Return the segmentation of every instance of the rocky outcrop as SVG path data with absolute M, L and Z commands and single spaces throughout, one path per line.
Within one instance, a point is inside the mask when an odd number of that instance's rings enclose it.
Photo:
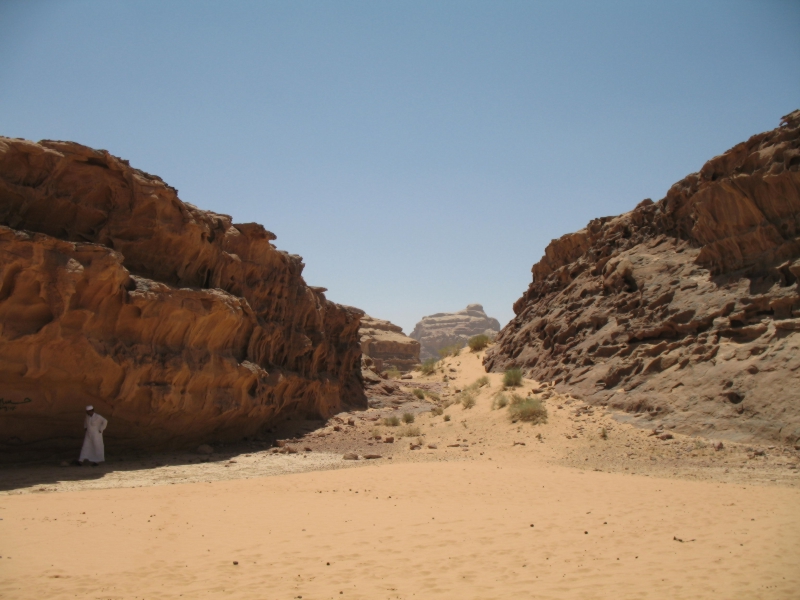
M 157 177 L 130 167 L 126 160 L 73 143 L 0 138 L 0 441 L 5 448 L 79 448 L 84 405 L 91 403 L 109 422 L 106 438 L 108 446 L 148 448 L 185 445 L 207 440 L 242 439 L 280 417 L 296 413 L 327 416 L 347 405 L 365 405 L 360 375 L 359 311 L 327 301 L 323 288 L 308 287 L 302 277 L 303 259 L 279 250 L 270 242 L 276 237 L 256 223 L 233 224 L 230 217 L 201 210 L 180 200 L 176 191 Z
M 439 358 L 438 350 L 454 344 L 465 344 L 470 337 L 480 334 L 486 334 L 492 337 L 500 330 L 500 323 L 495 319 L 487 316 L 481 304 L 470 304 L 465 309 L 452 313 L 438 313 L 424 317 L 415 327 L 410 336 L 420 342 L 421 346 L 420 358 L 423 360 L 431 358 Z
M 660 202 L 643 201 L 629 214 L 592 220 L 585 229 L 553 241 L 533 270 L 533 282 L 514 306 L 515 318 L 503 329 L 484 361 L 493 372 L 517 365 L 539 380 L 553 381 L 592 402 L 620 408 L 682 431 L 744 440 L 757 438 L 796 443 L 800 436 L 800 245 L 800 110 L 785 117 L 781 127 L 754 137 L 706 163 L 701 170 L 676 183 Z
M 420 363 L 420 343 L 402 333 L 402 328 L 388 321 L 374 318 L 366 315 L 362 317 L 359 333 L 361 342 L 361 353 L 372 359 L 374 365 L 379 372 L 394 367 L 403 372 L 407 372 Z

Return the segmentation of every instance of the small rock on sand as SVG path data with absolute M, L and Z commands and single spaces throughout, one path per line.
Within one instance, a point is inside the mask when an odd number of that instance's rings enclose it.
M 359 456 L 355 453 L 350 452 L 343 455 L 343 459 L 346 460 L 358 460 Z
M 379 459 L 383 457 L 379 454 L 367 454 L 363 456 L 365 457 L 363 458 L 370 460 L 375 459 Z

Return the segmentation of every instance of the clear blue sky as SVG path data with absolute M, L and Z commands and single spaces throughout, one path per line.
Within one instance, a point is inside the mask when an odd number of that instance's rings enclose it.
M 329 288 L 328 297 L 410 328 L 424 315 L 480 303 L 503 324 L 512 317 L 512 304 L 528 286 L 531 268 L 551 239 L 583 227 L 591 218 L 625 212 L 646 197 L 661 199 L 671 184 L 738 142 L 777 125 L 781 116 L 800 106 L 800 2 L 783 0 L 633 2 L 305 1 L 267 2 L 3 0 L 0 4 L 0 134 L 31 139 L 64 139 L 106 149 L 177 187 L 181 198 L 200 207 L 232 215 L 236 222 L 258 221 L 277 234 L 277 247 L 305 257 L 307 283 Z

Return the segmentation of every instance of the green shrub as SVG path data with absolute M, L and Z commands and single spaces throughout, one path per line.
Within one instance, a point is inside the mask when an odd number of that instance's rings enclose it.
M 480 334 L 470 338 L 468 341 L 468 344 L 472 352 L 477 352 L 487 347 L 490 340 L 488 336 L 484 334 Z
M 436 402 L 440 402 L 441 398 L 438 393 L 433 392 L 429 391 L 424 394 L 430 399 Z
M 534 424 L 547 422 L 547 409 L 538 398 L 523 398 L 520 402 L 514 403 L 513 398 L 509 410 L 509 416 L 513 422 L 518 421 L 526 421 Z
M 510 403 L 512 406 L 521 404 L 530 398 L 528 398 L 524 397 L 519 394 L 515 393 L 512 393 L 510 401 Z
M 385 426 L 389 426 L 394 427 L 399 426 L 400 422 L 400 419 L 396 416 L 391 416 L 383 419 L 383 423 Z
M 414 414 L 407 412 L 403 414 L 402 419 L 404 423 L 409 424 L 414 422 L 415 418 Z
M 433 358 L 426 359 L 421 365 L 420 370 L 423 375 L 431 375 L 435 372 L 437 360 Z
M 508 405 L 509 401 L 508 397 L 505 394 L 501 393 L 494 397 L 492 405 L 492 409 L 500 409 L 505 407 Z
M 505 371 L 503 380 L 503 384 L 507 387 L 517 387 L 521 385 L 522 381 L 522 371 L 518 368 L 512 368 Z
M 413 395 L 422 401 L 425 397 L 425 392 L 421 389 L 417 388 L 412 390 Z
M 472 385 L 477 387 L 478 388 L 491 385 L 488 376 L 482 376 L 473 383 Z
M 443 414 L 443 410 L 442 407 L 437 406 L 431 409 L 432 414 L 438 416 Z
M 442 359 L 452 355 L 454 357 L 459 355 L 461 350 L 463 347 L 463 342 L 459 342 L 444 347 L 438 350 L 438 354 Z

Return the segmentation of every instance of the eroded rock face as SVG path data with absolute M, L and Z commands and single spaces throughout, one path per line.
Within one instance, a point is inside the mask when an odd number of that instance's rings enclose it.
M 470 337 L 480 334 L 486 334 L 492 337 L 500 330 L 500 323 L 495 319 L 487 316 L 481 304 L 470 304 L 465 309 L 452 313 L 439 313 L 423 317 L 409 336 L 419 341 L 421 345 L 420 358 L 423 360 L 431 358 L 439 358 L 438 350 L 456 343 L 461 343 L 465 344 Z
M 303 259 L 274 248 L 275 236 L 257 224 L 233 224 L 230 217 L 200 210 L 180 200 L 175 189 L 108 153 L 71 143 L 0 138 L 0 396 L 0 442 L 5 448 L 70 447 L 81 437 L 83 406 L 90 403 L 110 421 L 105 440 L 110 447 L 178 447 L 209 440 L 239 439 L 253 434 L 274 419 L 296 413 L 328 416 L 346 405 L 366 405 L 360 377 L 359 310 L 334 304 L 324 297 L 324 289 L 307 286 L 302 277 Z
M 403 372 L 407 372 L 420 363 L 420 343 L 402 333 L 402 328 L 388 321 L 374 318 L 366 315 L 361 318 L 360 336 L 362 353 L 372 359 L 374 365 L 379 372 L 394 367 Z
M 741 439 L 757 438 L 796 443 L 800 436 L 800 197 L 800 111 L 793 112 L 778 129 L 757 135 L 706 163 L 700 171 L 675 184 L 661 202 L 644 201 L 629 214 L 592 220 L 585 229 L 553 241 L 533 270 L 533 282 L 514 306 L 516 316 L 503 330 L 484 361 L 488 370 L 498 371 L 513 366 L 524 368 L 532 378 L 553 381 L 590 401 L 628 410 L 685 432 Z

